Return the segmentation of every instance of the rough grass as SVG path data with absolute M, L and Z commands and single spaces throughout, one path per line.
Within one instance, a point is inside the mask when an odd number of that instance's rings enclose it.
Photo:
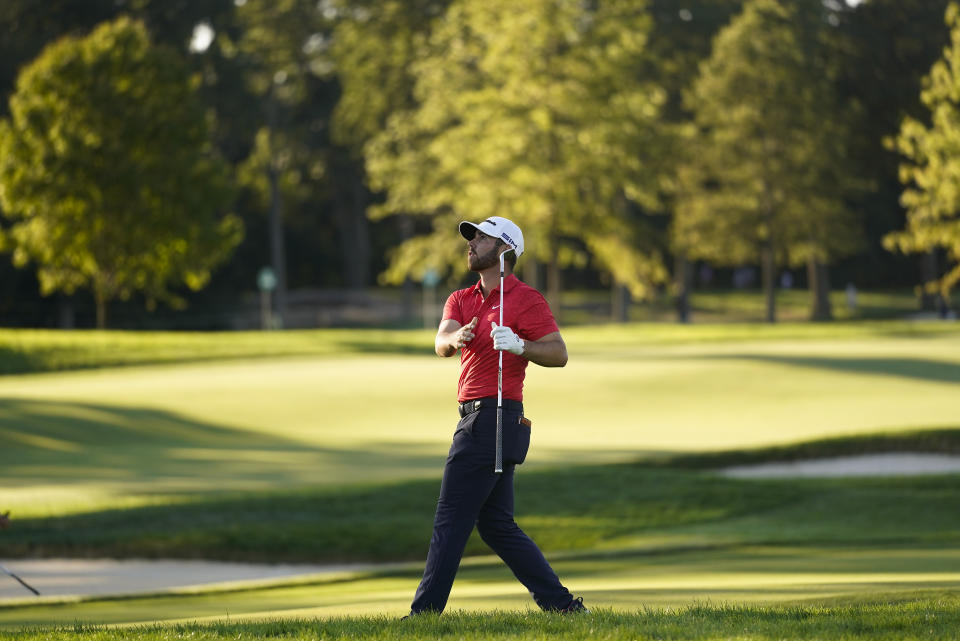
M 557 641 L 589 639 L 612 641 L 633 641 L 637 639 L 716 640 L 724 639 L 775 640 L 900 641 L 910 639 L 956 639 L 960 623 L 960 599 L 954 594 L 925 594 L 901 600 L 762 607 L 702 604 L 674 610 L 657 609 L 629 612 L 599 610 L 590 614 L 570 617 L 530 612 L 445 613 L 442 617 L 424 616 L 402 621 L 386 616 L 286 620 L 245 623 L 182 624 L 167 626 L 142 626 L 113 629 L 80 624 L 64 627 L 0 631 L 0 638 L 21 641 L 123 641 L 129 639 L 148 641 L 216 641 L 230 639 L 349 640 L 399 640 L 448 639 Z
M 756 443 L 771 424 L 784 435 L 789 422 L 832 419 L 849 427 L 868 403 L 880 404 L 886 433 L 677 457 L 663 451 L 638 463 L 568 466 L 523 468 L 518 479 L 518 520 L 571 580 L 602 606 L 591 617 L 572 619 L 512 610 L 519 598 L 509 570 L 476 556 L 489 553 L 475 538 L 453 608 L 464 602 L 471 610 L 399 623 L 392 615 L 305 619 L 297 608 L 327 614 L 393 612 L 409 602 L 418 568 L 332 583 L 240 592 L 0 608 L 3 639 L 447 638 L 592 639 L 871 639 L 956 638 L 960 513 L 955 508 L 960 476 L 816 481 L 745 481 L 721 478 L 711 471 L 724 464 L 898 450 L 957 451 L 958 426 L 924 419 L 918 411 L 933 404 L 951 410 L 960 373 L 955 325 L 881 322 L 822 325 L 643 326 L 575 327 L 564 333 L 579 357 L 564 374 L 530 384 L 539 405 L 535 419 L 547 443 L 585 434 L 609 438 L 605 445 L 641 457 L 637 443 L 685 427 L 704 437 L 747 423 L 745 441 Z M 108 376 L 7 376 L 0 411 L 0 437 L 8 435 L 0 460 L 27 492 L 67 491 L 69 511 L 36 511 L 0 536 L 0 556 L 174 556 L 276 561 L 421 560 L 426 550 L 442 458 L 432 460 L 430 481 L 385 477 L 363 484 L 310 476 L 313 468 L 346 479 L 346 472 L 397 474 L 386 462 L 412 454 L 395 443 L 370 459 L 362 423 L 340 425 L 337 432 L 310 440 L 310 424 L 294 425 L 296 414 L 278 414 L 280 407 L 308 408 L 287 395 L 258 411 L 284 424 L 248 425 L 251 407 L 219 404 L 254 392 L 241 383 L 284 374 L 283 385 L 263 392 L 277 397 L 302 374 L 284 357 L 306 354 L 339 358 L 336 378 L 300 382 L 305 387 L 354 386 L 342 364 L 357 356 L 377 365 L 395 365 L 371 354 L 428 355 L 433 332 L 332 331 L 235 334 L 0 333 L 0 372 L 33 372 L 139 364 L 270 357 L 272 366 L 216 381 L 230 393 L 213 402 L 207 394 L 159 409 L 144 404 L 191 390 L 155 386 L 182 376 L 182 369 L 140 371 L 133 385 L 101 390 Z M 24 628 L 25 622 L 151 621 L 213 617 L 203 623 L 111 629 L 85 626 Z M 141 493 L 86 503 L 81 485 L 89 475 Z M 394 420 L 409 413 L 388 399 L 371 408 Z M 188 385 L 199 386 L 220 369 L 196 368 Z M 322 439 L 346 433 L 361 439 L 349 449 Z M 897 423 L 897 405 L 920 417 L 919 423 Z M 686 603 L 675 609 L 637 609 L 637 603 Z M 407 382 L 378 371 L 409 397 Z M 809 416 L 792 404 L 798 396 L 811 401 Z M 231 611 L 265 621 L 231 621 Z M 352 413 L 367 409 L 359 396 L 351 401 Z M 396 358 L 402 372 L 418 359 Z M 229 488 L 234 478 L 247 483 L 243 492 Z M 770 595 L 790 604 L 759 604 Z M 69 385 L 73 398 L 55 400 Z M 861 594 L 839 601 L 830 594 Z M 690 607 L 699 594 L 710 601 Z
M 855 544 L 956 540 L 960 544 L 960 513 L 952 503 L 960 488 L 959 476 L 807 481 L 746 481 L 719 477 L 709 471 L 695 471 L 643 463 L 518 471 L 517 511 L 521 523 L 547 551 L 576 551 L 642 544 L 654 536 L 664 545 L 696 537 L 740 543 L 808 544 L 827 541 Z M 196 558 L 253 561 L 346 562 L 420 559 L 429 532 L 439 482 L 431 480 L 219 495 L 205 494 L 171 499 L 169 503 L 44 518 L 22 518 L 0 540 L 0 557 L 99 557 Z M 958 443 L 960 430 L 941 434 L 926 432 L 888 437 L 838 439 L 775 449 L 776 455 L 787 460 L 865 451 L 928 450 L 940 442 Z M 753 452 L 735 452 L 706 457 L 678 459 L 679 464 L 700 468 L 759 459 Z M 474 537 L 467 554 L 487 554 L 486 547 Z

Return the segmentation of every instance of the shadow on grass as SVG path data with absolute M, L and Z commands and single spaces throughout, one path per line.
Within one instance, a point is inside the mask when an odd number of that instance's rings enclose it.
M 515 511 L 520 525 L 547 553 L 624 549 L 675 550 L 683 546 L 754 545 L 774 544 L 795 546 L 948 545 L 960 544 L 960 513 L 955 508 L 960 476 L 884 479 L 756 482 L 722 478 L 706 472 L 651 467 L 640 463 L 521 471 Z M 0 557 L 39 557 L 192 558 L 276 562 L 352 562 L 422 560 L 429 540 L 439 481 L 430 480 L 224 494 L 220 492 L 177 497 L 165 504 L 52 518 L 20 520 L 0 538 Z M 489 550 L 475 534 L 467 546 L 467 555 L 490 555 Z
M 868 374 L 937 382 L 960 383 L 960 364 L 936 360 L 901 358 L 855 358 L 814 356 L 810 357 L 743 353 L 745 354 L 732 354 L 697 356 L 700 358 L 722 360 L 741 360 L 779 364 L 847 373 Z
M 904 452 L 915 453 L 960 454 L 960 428 L 951 426 L 922 430 L 893 432 L 886 434 L 863 435 L 825 438 L 797 444 L 725 452 L 695 453 L 684 453 L 651 461 L 652 465 L 667 467 L 706 470 L 739 465 L 776 462 L 787 462 L 823 458 Z
M 276 487 L 334 482 L 343 477 L 357 478 L 357 469 L 368 469 L 370 480 L 383 480 L 436 470 L 442 460 L 433 449 L 413 444 L 384 443 L 374 448 L 325 448 L 267 433 L 261 433 L 198 421 L 175 413 L 152 409 L 115 407 L 96 404 L 0 399 L 0 478 L 7 478 L 9 486 L 27 487 L 32 484 L 85 485 L 105 484 L 124 487 L 127 492 L 167 494 Z M 318 418 L 318 429 L 323 429 L 322 418 Z
M 21 373 L 34 371 L 42 366 L 42 359 L 37 357 L 33 354 L 22 351 L 5 347 L 0 347 L 0 375 Z

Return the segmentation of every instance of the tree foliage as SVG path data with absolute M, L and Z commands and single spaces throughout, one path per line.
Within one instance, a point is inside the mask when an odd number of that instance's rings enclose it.
M 427 34 L 433 19 L 443 14 L 451 0 L 337 0 L 330 5 L 337 18 L 330 48 L 330 58 L 342 89 L 333 116 L 334 139 L 359 153 L 366 142 L 382 129 L 391 113 L 413 107 L 413 79 L 410 68 L 415 56 L 417 42 Z
M 946 298 L 960 279 L 960 5 L 951 2 L 946 12 L 946 22 L 950 30 L 950 42 L 924 79 L 921 100 L 930 113 L 930 126 L 912 117 L 905 118 L 893 144 L 906 160 L 900 167 L 900 179 L 906 185 L 901 200 L 907 211 L 907 224 L 904 230 L 887 235 L 884 242 L 889 249 L 912 253 L 944 248 L 952 264 L 951 268 L 936 281 L 931 281 L 927 286 L 938 291 Z
M 420 48 L 414 66 L 416 108 L 393 114 L 384 131 L 367 145 L 366 156 L 373 186 L 386 192 L 386 201 L 372 212 L 377 217 L 401 213 L 426 216 L 434 228 L 429 237 L 406 242 L 395 251 L 386 278 L 394 283 L 411 274 L 419 277 L 427 268 L 454 266 L 458 274 L 463 264 L 462 247 L 456 237 L 456 221 L 500 215 L 513 219 L 524 229 L 528 252 L 547 263 L 573 263 L 584 246 L 603 268 L 640 295 L 666 274 L 627 201 L 651 210 L 657 207 L 656 153 L 659 143 L 658 111 L 664 96 L 662 89 L 639 78 L 651 22 L 642 0 L 610 0 L 588 3 L 549 0 L 472 2 L 454 1 Z
M 844 194 L 853 187 L 844 177 L 845 114 L 831 84 L 830 56 L 823 39 L 826 25 L 823 6 L 768 0 L 750 0 L 741 14 L 717 35 L 711 56 L 702 64 L 700 73 L 687 97 L 695 122 L 687 131 L 688 159 L 678 172 L 679 196 L 672 231 L 674 246 L 690 256 L 725 265 L 763 264 L 768 295 L 768 320 L 774 320 L 772 292 L 775 264 L 801 265 L 811 260 L 827 262 L 856 248 L 856 221 L 844 203 Z
M 175 305 L 181 302 L 173 290 L 182 284 L 195 291 L 206 283 L 213 267 L 226 258 L 243 233 L 236 218 L 223 213 L 231 198 L 230 180 L 225 165 L 210 148 L 205 113 L 181 58 L 172 51 L 151 45 L 144 24 L 122 18 L 102 25 L 85 38 L 65 38 L 52 45 L 20 73 L 16 94 L 10 100 L 11 119 L 0 122 L 0 203 L 12 223 L 2 241 L 17 265 L 36 263 L 43 293 L 92 289 L 98 308 L 98 325 L 105 325 L 105 303 L 141 292 L 151 306 L 158 299 Z

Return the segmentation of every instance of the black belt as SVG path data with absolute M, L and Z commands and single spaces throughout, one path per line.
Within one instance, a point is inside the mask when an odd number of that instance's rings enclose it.
M 464 402 L 459 404 L 459 411 L 461 418 L 466 416 L 483 408 L 496 408 L 498 402 L 496 397 L 488 397 Z M 513 412 L 523 412 L 523 404 L 518 401 L 507 399 L 502 399 L 502 409 Z

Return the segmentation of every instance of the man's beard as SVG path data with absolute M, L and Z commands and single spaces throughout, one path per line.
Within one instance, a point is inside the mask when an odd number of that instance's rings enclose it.
M 468 266 L 471 271 L 477 272 L 482 271 L 498 264 L 499 256 L 499 245 L 494 245 L 488 253 L 482 255 L 468 256 Z

